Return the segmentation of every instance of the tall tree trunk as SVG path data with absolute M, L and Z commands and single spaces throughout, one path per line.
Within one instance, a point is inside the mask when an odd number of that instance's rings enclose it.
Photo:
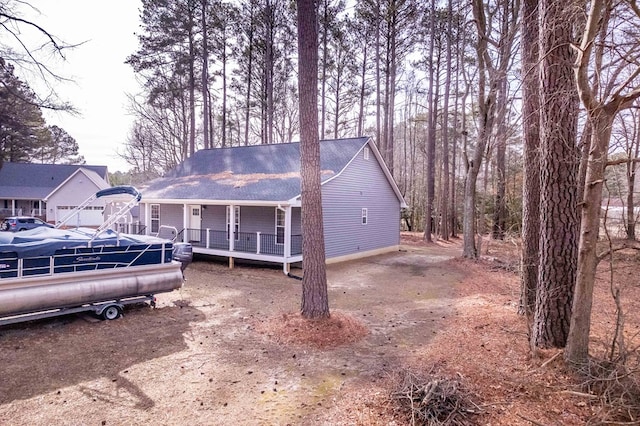
M 506 229 L 506 218 L 507 214 L 505 194 L 506 196 L 506 161 L 507 131 L 506 118 L 509 105 L 509 95 L 507 82 L 507 78 L 501 78 L 499 84 L 497 103 L 497 117 L 496 119 L 497 131 L 495 139 L 496 160 L 495 164 L 496 178 L 496 189 L 494 203 L 493 236 L 496 239 L 503 239 Z M 517 21 L 519 1 L 514 2 L 506 1 L 501 4 L 502 11 L 501 34 L 508 34 L 512 26 L 517 26 Z M 506 58 L 510 56 L 510 52 L 503 50 L 507 47 L 505 42 L 500 51 L 501 57 Z
M 497 132 L 501 134 L 497 137 L 495 170 L 496 176 L 496 190 L 494 202 L 494 212 L 492 234 L 493 238 L 499 240 L 504 240 L 506 224 L 506 203 L 505 199 L 506 187 L 506 141 L 504 131 L 506 130 L 502 124 Z
M 466 99 L 469 88 L 465 86 L 465 92 L 463 96 L 462 102 L 460 102 L 459 95 L 459 91 L 461 55 L 456 55 L 456 70 L 459 70 L 456 74 L 455 87 L 454 93 L 456 93 L 454 104 L 454 116 L 453 120 L 455 131 L 453 141 L 451 170 L 452 168 L 452 174 L 450 194 L 451 204 L 450 213 L 451 211 L 451 236 L 456 238 L 458 233 L 458 213 L 456 191 L 457 164 L 459 135 L 464 132 L 465 127 L 464 122 L 466 114 L 458 114 L 461 104 L 463 109 L 466 104 Z M 460 52 L 460 47 L 464 37 L 458 37 L 456 41 L 456 51 Z M 458 130 L 458 121 L 460 115 L 462 115 L 462 120 L 460 132 Z M 462 25 L 458 24 L 458 33 Z
M 452 33 L 453 9 L 452 0 L 448 0 L 447 16 L 448 14 L 447 27 L 446 70 L 443 111 L 442 116 L 442 163 L 441 202 L 440 212 L 441 216 L 441 220 L 440 237 L 445 241 L 449 240 L 449 227 L 450 223 L 449 202 L 450 185 L 449 166 L 449 102 L 451 82 L 452 66 Z
M 321 83 L 320 81 L 321 92 L 320 103 L 321 101 L 320 124 L 320 139 L 325 138 L 326 110 L 326 89 L 327 81 L 326 83 L 328 60 L 328 33 L 329 29 L 328 16 L 328 8 L 329 10 L 328 0 L 322 0 L 322 23 L 320 26 L 321 36 L 322 60 L 320 65 L 321 67 Z
M 543 0 L 540 4 L 540 75 L 541 147 L 540 214 L 541 220 L 540 253 L 535 313 L 531 339 L 533 347 L 563 347 L 568 336 L 577 264 L 578 225 L 577 196 L 578 163 L 579 153 L 576 145 L 578 105 L 573 73 L 573 53 L 571 49 L 573 24 L 570 13 L 572 6 L 561 0 Z
M 375 0 L 376 4 L 375 9 L 376 9 L 375 30 L 375 63 L 376 85 L 376 143 L 381 151 L 383 148 L 383 143 L 381 140 L 381 99 L 380 76 L 380 63 L 381 59 L 380 50 L 380 44 L 381 34 L 380 23 L 381 19 L 380 12 L 380 0 Z
M 386 148 L 386 154 L 387 158 L 386 163 L 391 174 L 394 175 L 394 147 L 395 103 L 396 88 L 397 68 L 397 34 L 398 30 L 397 13 L 397 5 L 396 0 L 392 0 L 392 11 L 390 27 L 391 28 L 390 39 L 390 57 L 388 75 L 389 73 L 389 89 L 388 98 L 387 121 Z
M 431 0 L 429 24 L 429 31 L 431 38 L 429 45 L 428 57 L 429 68 L 428 72 L 429 82 L 429 86 L 427 94 L 427 102 L 429 110 L 427 131 L 426 152 L 427 161 L 426 172 L 426 193 L 424 229 L 423 239 L 427 242 L 432 242 L 432 231 L 434 227 L 433 207 L 435 187 L 435 153 L 436 137 L 435 133 L 436 125 L 436 106 L 438 101 L 434 93 L 434 87 L 438 84 L 436 80 L 434 61 L 435 46 L 435 19 L 436 9 L 435 0 Z
M 318 129 L 318 104 L 317 100 L 318 80 L 317 19 L 314 0 L 299 0 L 297 4 L 298 10 L 298 61 L 299 108 L 301 136 L 301 187 L 303 250 L 303 259 L 304 273 L 302 283 L 302 304 L 301 312 L 304 318 L 330 317 L 328 298 L 325 257 L 320 171 L 320 153 Z
M 251 93 L 252 87 L 253 65 L 253 54 L 254 32 L 254 14 L 253 3 L 250 2 L 250 14 L 248 18 L 250 21 L 249 33 L 247 37 L 248 59 L 246 89 L 245 93 L 244 118 L 245 122 L 244 135 L 244 144 L 245 146 L 249 145 L 250 112 L 251 108 Z
M 195 76 L 195 44 L 193 32 L 193 17 L 190 17 L 191 24 L 189 27 L 188 43 L 189 43 L 189 110 L 190 117 L 189 126 L 189 155 L 193 155 L 195 151 L 196 115 L 195 104 L 195 89 L 196 85 Z
M 384 62 L 385 66 L 384 75 L 384 94 L 382 108 L 382 119 L 381 130 L 382 134 L 379 143 L 380 149 L 385 163 L 389 164 L 388 150 L 389 118 L 391 105 L 390 104 L 390 74 L 391 70 L 390 31 L 391 31 L 389 26 L 387 26 L 385 53 L 385 58 Z
M 335 109 L 334 124 L 333 135 L 334 139 L 338 138 L 339 123 L 340 115 L 341 102 L 342 78 L 342 71 L 340 67 L 336 68 L 335 83 Z M 341 60 L 342 51 L 339 47 L 339 51 L 336 53 L 338 57 L 337 62 Z
M 540 161 L 538 153 L 539 148 L 540 102 L 538 94 L 539 90 L 538 46 L 538 0 L 523 0 L 521 24 L 522 30 L 521 50 L 522 60 L 523 137 L 523 175 L 522 240 L 521 263 L 521 292 L 519 312 L 529 317 L 533 316 L 538 278 L 540 215 L 539 205 L 540 201 Z
M 266 31 L 265 62 L 265 79 L 266 101 L 266 112 L 265 143 L 269 144 L 273 144 L 274 96 L 274 48 L 275 14 L 271 1 L 273 0 L 267 0 L 266 5 L 267 26 Z
M 611 134 L 611 125 L 614 117 L 603 108 L 598 108 L 589 114 L 592 132 L 581 213 L 580 236 L 575 295 L 571 320 L 571 330 L 566 343 L 565 358 L 573 362 L 582 362 L 587 361 L 593 288 L 597 263 L 597 244 L 600 221 L 600 212 L 602 204 L 602 192 L 604 181 L 604 173 L 607 160 L 608 144 Z
M 478 133 L 473 159 L 467 161 L 467 171 L 465 183 L 465 195 L 463 215 L 463 257 L 468 258 L 477 258 L 479 254 L 477 248 L 475 240 L 477 230 L 475 209 L 476 205 L 477 180 L 490 136 L 493 128 L 497 90 L 497 75 L 490 76 L 489 72 L 492 68 L 488 50 L 487 27 L 484 4 L 481 0 L 473 0 L 472 5 L 474 18 L 479 38 L 476 44 L 476 53 L 478 61 Z
M 365 99 L 366 89 L 366 69 L 368 57 L 367 56 L 367 44 L 365 41 L 363 49 L 363 57 L 360 77 L 361 77 L 360 89 L 359 100 L 358 121 L 357 126 L 357 136 L 362 136 L 365 117 L 364 110 Z
M 203 47 L 202 60 L 202 88 L 203 110 L 203 139 L 204 149 L 210 148 L 209 139 L 209 119 L 210 113 L 208 100 L 209 102 L 208 71 L 208 24 L 206 19 L 207 15 L 207 8 L 208 0 L 201 0 L 201 22 L 203 35 L 202 42 Z
M 599 231 L 604 174 L 611 135 L 611 127 L 615 116 L 622 109 L 630 107 L 640 95 L 640 88 L 630 89 L 623 85 L 619 86 L 608 96 L 601 96 L 598 79 L 590 86 L 589 75 L 591 69 L 590 58 L 595 48 L 595 62 L 596 74 L 601 74 L 604 43 L 595 43 L 597 33 L 608 36 L 608 21 L 613 3 L 603 0 L 595 0 L 590 3 L 590 9 L 574 67 L 576 84 L 582 103 L 585 107 L 592 132 L 581 209 L 580 240 L 578 249 L 577 274 L 575 285 L 575 296 L 572 307 L 571 326 L 565 349 L 565 359 L 573 363 L 582 363 L 587 361 L 588 357 L 590 326 L 590 320 L 597 263 L 597 243 Z M 639 69 L 634 65 L 629 69 L 636 77 L 640 73 Z M 608 100 L 605 102 L 599 100 L 600 96 Z M 620 93 L 626 89 L 628 94 Z
M 637 170 L 635 162 L 627 161 L 626 166 L 627 184 L 628 188 L 627 195 L 627 222 L 626 231 L 627 239 L 632 240 L 636 240 L 635 232 L 636 226 L 634 193 L 635 189 L 635 182 Z M 639 118 L 636 124 L 636 140 L 633 144 L 636 150 L 630 149 L 629 152 L 629 159 L 638 158 L 640 151 L 640 115 L 638 115 Z
M 227 119 L 227 62 L 226 43 L 224 43 L 222 47 L 222 71 L 221 69 L 222 77 L 222 100 L 221 123 L 221 146 L 226 148 L 227 144 L 227 130 L 228 126 Z

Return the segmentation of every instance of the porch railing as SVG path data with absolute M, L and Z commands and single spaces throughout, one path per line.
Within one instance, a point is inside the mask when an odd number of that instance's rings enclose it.
M 144 235 L 146 230 L 146 226 L 142 224 L 138 223 L 117 223 L 113 225 L 117 232 L 138 235 Z
M 235 239 L 233 242 L 233 251 L 251 253 L 280 256 L 284 256 L 284 243 L 278 243 L 276 235 L 257 232 L 252 233 L 246 232 L 240 232 L 235 234 Z M 228 233 L 225 231 L 206 229 L 193 229 L 187 228 L 179 232 L 178 240 L 182 240 L 184 234 L 186 237 L 186 241 L 191 243 L 195 247 L 232 251 Z M 302 235 L 291 235 L 291 255 L 298 255 L 302 254 Z
M 0 208 L 0 217 L 4 218 L 5 217 L 13 216 L 14 215 L 19 216 L 23 215 L 22 210 L 22 208 L 16 208 L 14 214 L 14 210 L 10 208 Z

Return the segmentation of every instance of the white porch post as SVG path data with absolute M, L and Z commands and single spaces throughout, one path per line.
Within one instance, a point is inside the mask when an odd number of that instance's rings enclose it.
M 285 217 L 284 240 L 284 253 L 283 272 L 288 275 L 289 271 L 289 265 L 288 260 L 291 256 L 291 244 L 292 228 L 291 224 L 292 220 L 292 207 L 289 205 L 284 208 Z
M 12 216 L 15 216 L 16 214 L 16 206 L 15 199 L 12 199 L 11 202 L 12 208 L 11 206 L 12 210 Z
M 183 237 L 183 242 L 188 242 L 189 239 L 187 233 L 188 235 L 188 230 L 189 220 L 190 210 L 189 205 L 185 204 L 183 204 L 183 230 L 184 228 Z
M 144 203 L 144 210 L 145 214 L 144 219 L 145 229 L 145 233 L 146 235 L 150 235 L 151 231 L 151 208 L 149 203 Z M 114 214 L 114 209 L 116 208 L 114 204 L 112 204 L 111 207 L 110 214 Z
M 229 249 L 230 251 L 234 251 L 235 241 L 235 226 L 236 222 L 235 209 L 235 205 L 231 204 L 229 207 Z
M 235 209 L 235 205 L 231 204 L 229 207 L 229 219 L 228 223 L 229 231 L 229 251 L 234 251 L 235 245 L 235 226 L 236 222 Z M 234 257 L 230 255 L 229 260 L 229 268 L 232 269 L 234 268 Z
M 38 215 L 41 216 L 42 216 L 42 200 L 38 200 Z M 46 221 L 46 218 L 45 219 Z

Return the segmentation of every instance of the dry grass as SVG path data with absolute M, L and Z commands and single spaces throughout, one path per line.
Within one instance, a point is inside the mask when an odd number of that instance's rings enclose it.
M 131 309 L 123 319 L 108 323 L 87 323 L 79 319 L 67 318 L 0 329 L 0 362 L 7 372 L 0 384 L 0 424 L 201 424 L 404 425 L 423 417 L 432 419 L 421 424 L 455 424 L 453 413 L 463 414 L 457 423 L 499 426 L 536 425 L 638 424 L 640 394 L 637 351 L 640 328 L 640 257 L 633 251 L 616 253 L 613 282 L 607 264 L 600 265 L 594 296 L 591 341 L 592 364 L 580 374 L 565 366 L 560 350 L 529 351 L 527 322 L 517 314 L 519 291 L 517 241 L 484 241 L 481 261 L 460 259 L 460 241 L 425 244 L 419 234 L 403 235 L 403 252 L 330 267 L 331 318 L 308 322 L 292 311 L 300 300 L 299 282 L 283 277 L 279 270 L 240 267 L 230 272 L 225 266 L 201 261 L 187 271 L 189 280 L 183 291 L 166 295 L 158 310 Z M 617 308 L 612 296 L 617 292 L 624 310 L 624 346 L 614 345 Z M 419 408 L 418 412 L 397 402 L 402 399 Z

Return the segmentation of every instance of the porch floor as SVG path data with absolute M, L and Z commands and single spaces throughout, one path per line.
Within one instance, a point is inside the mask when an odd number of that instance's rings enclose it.
M 229 257 L 237 259 L 243 259 L 260 261 L 283 264 L 282 265 L 300 262 L 302 261 L 302 255 L 296 255 L 286 258 L 281 255 L 260 254 L 240 251 L 233 251 L 221 249 L 206 248 L 194 244 L 192 247 L 194 253 L 216 256 Z

